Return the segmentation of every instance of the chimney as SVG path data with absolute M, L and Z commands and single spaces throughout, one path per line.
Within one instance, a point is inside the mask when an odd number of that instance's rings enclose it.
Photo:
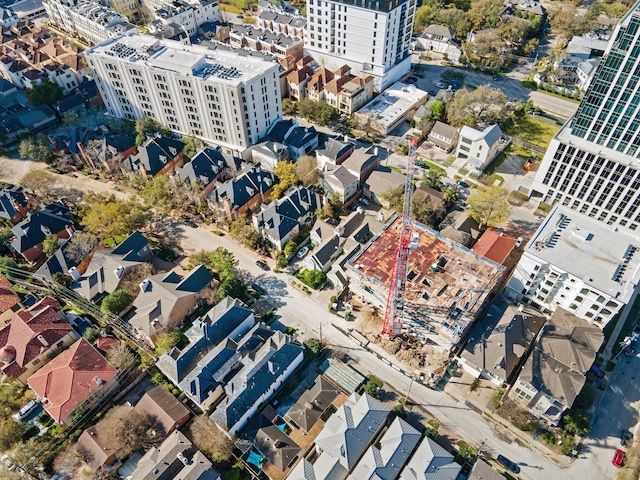
M 374 149 L 374 155 L 377 157 L 379 153 L 379 150 L 377 146 Z
M 76 282 L 80 280 L 81 276 L 77 268 L 77 267 L 74 266 L 68 270 L 70 275 Z
M 118 266 L 114 271 L 115 276 L 120 279 L 122 276 L 125 270 L 123 266 Z
M 142 293 L 146 292 L 148 287 L 150 283 L 150 281 L 149 279 L 145 279 L 138 285 Z
M 181 451 L 177 455 L 177 459 L 179 459 L 185 466 L 190 464 L 189 458 L 188 460 Z
M 37 335 L 37 338 L 43 346 L 48 347 L 49 345 L 49 344 L 46 340 L 42 335 Z
M 103 382 L 101 378 L 97 375 L 93 377 L 94 382 L 98 385 L 102 385 Z
M 278 368 L 278 367 L 277 363 L 274 362 L 269 360 L 267 363 L 268 365 L 268 369 L 271 374 L 275 374 L 277 372 Z
M 518 310 L 519 312 L 523 312 L 524 308 L 524 305 L 523 304 L 519 304 L 518 306 Z

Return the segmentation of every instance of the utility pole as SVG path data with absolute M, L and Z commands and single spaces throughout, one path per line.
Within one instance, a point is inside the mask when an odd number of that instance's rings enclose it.
M 320 341 L 321 343 L 323 339 L 322 330 L 322 323 L 321 321 L 319 328 L 319 331 Z

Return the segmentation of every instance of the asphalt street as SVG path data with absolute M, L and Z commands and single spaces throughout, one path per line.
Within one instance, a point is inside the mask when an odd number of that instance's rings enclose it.
M 523 77 L 518 72 L 510 73 L 505 76 L 501 76 L 499 80 L 493 80 L 491 75 L 475 71 L 444 66 L 438 62 L 419 60 L 418 56 L 414 54 L 413 63 L 423 77 L 418 79 L 416 86 L 422 90 L 436 92 L 438 89 L 435 84 L 440 81 L 442 73 L 446 70 L 454 70 L 464 74 L 464 85 L 475 87 L 487 84 L 495 88 L 501 89 L 508 99 L 525 101 L 531 99 L 535 105 L 545 111 L 563 118 L 569 118 L 577 110 L 578 104 L 562 98 L 531 90 L 523 86 L 520 78 Z

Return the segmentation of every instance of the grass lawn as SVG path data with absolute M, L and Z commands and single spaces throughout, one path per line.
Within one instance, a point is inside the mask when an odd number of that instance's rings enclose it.
M 423 157 L 419 157 L 415 160 L 417 160 L 427 165 L 431 169 L 442 173 L 446 176 L 446 171 L 442 167 L 427 160 Z
M 227 12 L 235 14 L 241 14 L 242 10 L 232 5 L 226 4 L 221 3 L 219 6 L 221 10 L 227 11 Z
M 626 336 L 630 335 L 637 320 L 637 317 L 640 312 L 640 296 L 638 296 L 631 309 L 623 327 L 620 332 L 617 339 L 615 344 L 612 350 L 612 355 L 615 356 L 621 349 L 620 344 Z M 612 320 L 610 323 L 617 323 Z
M 108 247 L 114 247 L 119 244 L 123 241 L 129 236 L 127 235 L 121 235 L 119 236 L 111 237 L 104 240 L 105 245 Z
M 547 148 L 552 138 L 559 131 L 560 126 L 529 115 L 526 115 L 517 119 L 512 125 L 505 129 L 506 135 L 516 136 L 526 141 L 539 146 L 543 148 Z

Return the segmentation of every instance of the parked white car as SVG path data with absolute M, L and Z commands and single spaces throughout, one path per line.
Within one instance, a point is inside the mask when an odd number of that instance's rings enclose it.
M 297 256 L 300 260 L 301 259 L 308 253 L 309 249 L 309 247 L 305 246 L 298 251 Z

